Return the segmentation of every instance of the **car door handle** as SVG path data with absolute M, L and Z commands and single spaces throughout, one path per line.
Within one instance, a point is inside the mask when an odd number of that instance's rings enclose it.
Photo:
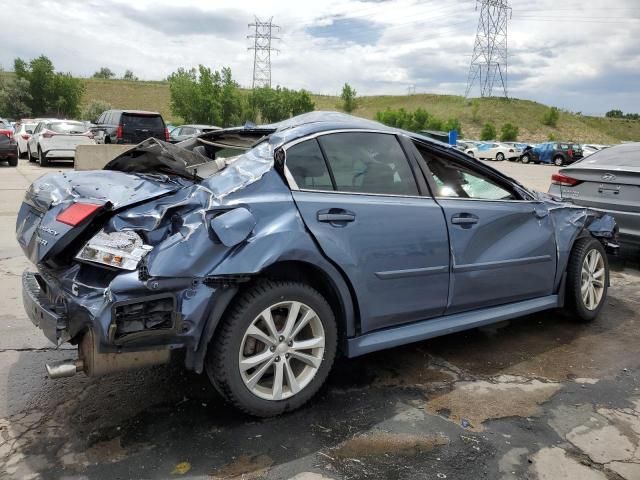
M 477 216 L 470 214 L 460 214 L 454 215 L 451 219 L 451 223 L 455 225 L 470 226 L 478 223 L 479 219 Z
M 317 212 L 317 220 L 320 222 L 332 223 L 337 222 L 353 222 L 355 219 L 355 214 L 341 209 L 332 209 L 330 210 L 325 210 Z

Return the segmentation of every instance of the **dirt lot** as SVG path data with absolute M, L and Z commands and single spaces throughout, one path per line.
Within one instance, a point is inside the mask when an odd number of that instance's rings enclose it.
M 43 171 L 22 161 L 17 169 L 0 166 L 0 284 L 5 296 L 0 308 L 0 476 L 8 478 L 94 478 L 375 479 L 610 479 L 640 479 L 640 276 L 637 251 L 611 260 L 614 269 L 609 299 L 601 318 L 589 325 L 579 325 L 553 311 L 488 328 L 461 333 L 337 363 L 326 388 L 304 409 L 279 418 L 262 420 L 245 417 L 224 404 L 203 377 L 182 371 L 179 357 L 169 366 L 95 379 L 80 376 L 54 381 L 46 379 L 43 362 L 71 357 L 73 352 L 53 349 L 23 313 L 19 287 L 21 271 L 28 266 L 13 236 L 16 211 L 25 187 Z M 546 190 L 553 167 L 492 163 L 529 186 Z

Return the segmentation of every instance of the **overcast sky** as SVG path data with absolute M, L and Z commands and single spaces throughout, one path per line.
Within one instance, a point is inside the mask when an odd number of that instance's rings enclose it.
M 59 70 L 87 77 L 104 65 L 121 75 L 129 68 L 142 79 L 162 79 L 178 68 L 204 64 L 216 69 L 229 65 L 239 83 L 246 86 L 251 84 L 253 60 L 247 26 L 256 15 L 262 19 L 272 18 L 281 28 L 274 46 L 281 50 L 272 60 L 272 84 L 336 95 L 346 80 L 361 94 L 406 94 L 409 85 L 415 85 L 416 92 L 464 94 L 478 18 L 474 0 L 319 0 L 312 2 L 296 0 L 177 1 L 145 0 L 23 0 L 2 6 L 3 21 L 0 30 L 0 66 L 11 71 L 16 56 L 28 59 L 45 53 Z M 509 88 L 511 96 L 535 100 L 584 113 L 599 114 L 616 107 L 628 112 L 640 112 L 640 0 L 512 0 L 513 16 L 509 23 Z

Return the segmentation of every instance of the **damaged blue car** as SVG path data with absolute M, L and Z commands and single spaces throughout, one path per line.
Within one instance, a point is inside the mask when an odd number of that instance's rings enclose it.
M 615 250 L 617 229 L 612 217 L 569 204 L 535 192 L 449 146 L 425 137 L 343 114 L 316 111 L 273 125 L 226 129 L 210 132 L 175 145 L 151 138 L 112 161 L 101 171 L 48 173 L 33 183 L 27 191 L 17 219 L 17 240 L 35 268 L 22 276 L 24 306 L 30 318 L 56 346 L 66 341 L 78 346 L 78 358 L 46 366 L 51 377 L 71 376 L 77 372 L 96 375 L 168 362 L 172 350 L 183 349 L 186 369 L 206 373 L 216 388 L 230 403 L 254 416 L 271 416 L 300 407 L 315 394 L 327 378 L 337 353 L 350 357 L 560 307 L 580 321 L 593 320 L 604 306 L 609 282 L 608 249 Z

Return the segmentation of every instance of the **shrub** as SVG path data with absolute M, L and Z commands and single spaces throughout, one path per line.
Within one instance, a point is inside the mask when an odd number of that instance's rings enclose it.
M 500 139 L 502 141 L 516 141 L 519 133 L 519 127 L 516 126 L 510 123 L 507 123 L 502 126 L 501 130 Z
M 343 87 L 341 95 L 342 102 L 342 108 L 345 112 L 350 113 L 357 108 L 357 104 L 356 97 L 357 93 L 356 90 L 347 83 L 345 83 Z
M 490 140 L 494 140 L 496 137 L 496 129 L 494 125 L 490 123 L 486 123 L 482 128 L 481 132 L 480 133 L 480 140 L 485 141 Z
M 543 116 L 542 123 L 548 126 L 556 127 L 559 119 L 560 115 L 558 108 L 554 107 L 550 107 Z

